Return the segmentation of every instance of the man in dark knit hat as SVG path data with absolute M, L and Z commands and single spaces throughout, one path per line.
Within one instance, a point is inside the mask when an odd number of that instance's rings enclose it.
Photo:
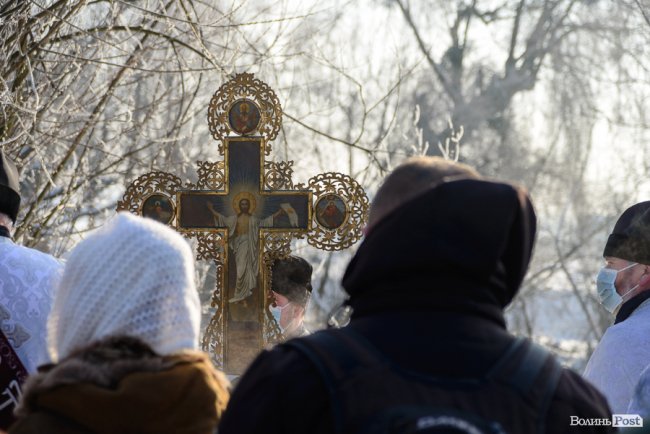
M 305 327 L 303 322 L 306 309 L 311 293 L 312 287 L 311 282 L 312 266 L 303 258 L 296 256 L 275 260 L 272 268 L 271 283 L 271 293 L 273 301 L 269 309 L 285 337 L 294 337 L 307 335 L 308 331 Z
M 596 281 L 598 298 L 605 309 L 615 316 L 614 324 L 607 329 L 587 365 L 584 375 L 605 394 L 614 413 L 626 413 L 640 374 L 650 362 L 650 201 L 636 204 L 627 209 L 619 218 L 607 241 L 603 253 L 605 264 L 598 274 Z
M 349 325 L 339 329 L 329 329 L 287 342 L 261 354 L 241 379 L 232 396 L 219 429 L 220 434 L 277 433 L 403 433 L 407 432 L 510 433 L 566 433 L 570 432 L 593 433 L 613 432 L 612 427 L 601 425 L 611 417 L 605 398 L 579 375 L 561 367 L 549 353 L 525 339 L 517 338 L 506 331 L 503 309 L 513 300 L 526 272 L 534 243 L 536 220 L 530 200 L 521 188 L 505 183 L 483 180 L 473 168 L 438 158 L 422 157 L 409 160 L 392 172 L 377 193 L 371 208 L 366 236 L 346 270 L 343 281 L 353 313 Z
M 18 385 L 27 373 L 34 373 L 38 366 L 49 361 L 46 344 L 46 323 L 53 299 L 53 286 L 62 269 L 61 265 L 56 259 L 42 252 L 15 244 L 11 236 L 20 207 L 19 178 L 16 165 L 0 150 L 0 331 L 0 428 L 6 428 L 15 403 L 19 396 Z M 14 356 L 18 358 L 19 364 L 13 360 Z M 9 354 L 10 347 L 15 354 Z

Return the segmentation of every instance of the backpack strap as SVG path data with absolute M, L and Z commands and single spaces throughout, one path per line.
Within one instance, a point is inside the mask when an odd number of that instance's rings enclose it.
M 488 377 L 506 384 L 518 391 L 522 396 L 526 396 L 533 392 L 532 388 L 546 364 L 550 362 L 550 369 L 545 380 L 543 389 L 537 392 L 541 398 L 537 407 L 538 431 L 541 434 L 545 433 L 546 425 L 546 418 L 552 398 L 557 387 L 562 372 L 562 368 L 555 358 L 544 348 L 522 337 L 518 337 L 509 347 L 506 352 L 490 371 Z M 512 363 L 508 363 L 516 354 L 523 352 L 514 371 L 512 371 Z
M 319 352 L 313 348 L 313 343 L 307 343 L 305 338 L 298 340 L 293 340 L 286 342 L 281 345 L 295 349 L 309 360 L 316 369 L 328 393 L 330 406 L 332 410 L 332 414 L 334 429 L 334 433 L 342 433 L 343 425 L 343 416 L 341 406 L 337 405 L 338 400 L 338 396 L 335 385 L 334 374 L 328 368 L 319 355 Z
M 329 395 L 335 433 L 343 433 L 344 423 L 344 413 L 337 390 L 337 386 L 345 378 L 366 367 L 376 366 L 378 361 L 387 363 L 386 359 L 362 336 L 348 328 L 324 330 L 299 339 L 294 339 L 286 342 L 281 345 L 293 348 L 305 356 L 317 370 Z
M 543 348 L 529 341 L 522 339 L 523 343 L 522 345 L 524 353 L 515 371 L 508 374 L 504 379 L 506 383 L 517 390 L 524 395 L 527 395 L 547 360 L 549 355 Z
M 539 408 L 538 431 L 540 434 L 544 434 L 546 431 L 546 421 L 551 402 L 557 388 L 562 372 L 563 368 L 553 356 L 550 357 L 552 363 L 551 370 L 546 380 L 544 392 L 543 392 L 541 404 Z

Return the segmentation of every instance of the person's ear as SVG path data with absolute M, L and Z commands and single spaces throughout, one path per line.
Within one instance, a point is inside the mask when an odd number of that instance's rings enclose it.
M 639 287 L 645 288 L 650 286 L 650 266 L 644 264 L 644 273 L 641 278 L 639 282 Z

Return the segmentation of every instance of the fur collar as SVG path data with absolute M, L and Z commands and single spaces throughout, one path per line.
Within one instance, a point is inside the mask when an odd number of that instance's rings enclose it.
M 134 373 L 155 373 L 168 370 L 174 366 L 183 363 L 210 362 L 206 355 L 202 353 L 191 351 L 175 354 L 171 356 L 161 356 L 155 353 L 148 345 L 136 338 L 124 336 L 117 336 L 104 339 L 75 352 L 57 364 L 45 365 L 39 368 L 39 372 L 29 378 L 25 385 L 22 400 L 15 413 L 21 417 L 40 408 L 38 398 L 44 394 L 62 386 L 82 384 L 89 384 L 106 389 L 114 389 L 118 387 L 121 380 Z

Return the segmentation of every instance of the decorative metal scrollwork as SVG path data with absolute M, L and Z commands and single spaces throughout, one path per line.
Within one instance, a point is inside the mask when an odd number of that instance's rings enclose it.
M 210 161 L 197 161 L 198 170 L 197 168 L 199 179 L 196 185 L 197 189 L 210 190 L 224 190 L 226 177 L 226 174 L 224 161 L 208 162 Z
M 285 258 L 291 254 L 291 242 L 292 236 L 297 239 L 299 235 L 292 233 L 281 233 L 264 231 L 262 234 L 262 240 L 264 248 L 264 261 L 272 263 L 274 259 Z
M 268 310 L 266 308 L 263 317 L 263 332 L 265 341 L 272 344 L 280 342 L 284 340 L 285 338 L 279 326 Z
M 224 268 L 225 264 L 221 263 L 216 263 L 216 286 L 215 290 L 212 295 L 211 300 L 211 307 L 215 307 L 221 309 L 222 305 L 223 293 L 223 289 L 221 286 L 223 281 L 224 275 Z
M 192 235 L 197 239 L 198 243 L 196 251 L 196 260 L 212 260 L 219 264 L 223 264 L 225 260 L 224 258 L 225 240 L 223 234 L 219 232 L 203 232 L 201 233 L 193 232 Z
M 262 326 L 264 341 L 272 344 L 280 342 L 285 338 L 279 326 L 269 311 L 269 307 L 272 301 L 270 300 L 264 303 L 264 311 L 262 314 Z M 272 286 L 272 266 L 276 258 L 266 254 L 264 264 L 265 287 L 270 289 Z
M 224 334 L 223 293 L 223 288 L 224 270 L 223 257 L 219 260 L 215 259 L 216 265 L 215 288 L 212 294 L 211 301 L 211 308 L 217 308 L 205 330 L 202 341 L 202 349 L 209 354 L 216 366 L 220 368 L 224 367 L 224 344 L 225 338 Z
M 313 246 L 320 249 L 333 251 L 347 248 L 359 240 L 362 236 L 362 229 L 367 221 L 369 202 L 364 190 L 355 180 L 348 176 L 340 173 L 329 172 L 329 173 L 320 174 L 310 179 L 308 185 L 313 192 L 314 202 L 313 218 L 316 223 L 313 228 L 307 235 L 308 242 Z
M 224 342 L 225 338 L 224 333 L 223 296 L 223 287 L 224 270 L 223 257 L 219 260 L 215 259 L 216 264 L 215 277 L 215 288 L 212 294 L 211 301 L 211 308 L 217 308 L 205 330 L 202 341 L 202 350 L 208 353 L 217 367 L 223 367 L 224 359 Z
M 264 182 L 264 188 L 267 190 L 292 190 L 295 188 L 292 181 L 293 169 L 293 161 L 283 161 L 279 162 L 265 161 L 264 164 L 265 173 Z
M 281 128 L 282 110 L 278 97 L 275 93 L 267 84 L 256 78 L 250 73 L 242 73 L 236 75 L 233 79 L 227 82 L 216 91 L 210 102 L 208 110 L 208 122 L 211 134 L 215 140 L 219 141 L 219 152 L 223 156 L 223 140 L 227 137 L 234 135 L 244 135 L 255 134 L 265 138 L 265 154 L 269 155 L 271 151 L 270 142 L 276 138 Z M 239 127 L 233 124 L 233 116 L 242 116 L 242 107 L 249 107 L 244 111 L 244 115 L 254 114 L 256 118 L 250 117 L 251 123 Z
M 217 310 L 211 319 L 204 333 L 202 341 L 202 350 L 206 352 L 210 355 L 213 362 L 217 367 L 224 367 L 224 355 L 223 351 L 224 347 L 223 322 L 223 313 L 220 307 Z
M 158 171 L 154 171 L 141 176 L 131 183 L 126 190 L 122 199 L 117 204 L 117 211 L 128 211 L 137 215 L 143 215 L 154 218 L 164 223 L 170 224 L 174 221 L 175 199 L 175 192 L 182 187 L 182 182 L 180 178 L 170 173 Z M 162 202 L 163 208 L 157 211 L 164 213 L 159 219 L 152 215 L 147 215 L 144 205 L 148 198 L 155 198 L 160 195 L 160 202 Z

